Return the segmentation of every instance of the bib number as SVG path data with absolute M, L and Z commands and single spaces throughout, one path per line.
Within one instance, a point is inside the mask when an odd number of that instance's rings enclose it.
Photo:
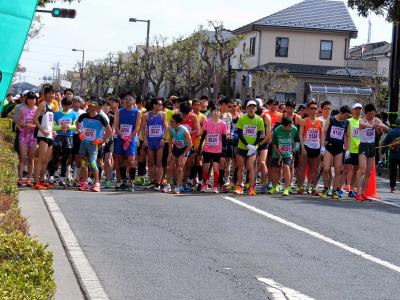
M 185 144 L 183 140 L 175 140 L 175 146 L 180 149 L 185 147 Z
M 219 135 L 217 134 L 209 134 L 207 135 L 207 139 L 206 141 L 208 146 L 219 146 Z
M 87 140 L 91 141 L 95 140 L 96 134 L 96 130 L 91 128 L 85 128 L 84 131 L 84 139 Z
M 161 137 L 162 135 L 162 126 L 160 125 L 150 125 L 149 128 L 149 137 L 152 138 L 157 137 Z
M 243 134 L 244 136 L 255 137 L 257 136 L 257 128 L 258 127 L 254 126 L 245 125 L 244 127 Z
M 281 153 L 291 153 L 292 151 L 292 146 L 289 144 L 281 144 L 283 145 L 279 145 L 279 147 L 278 147 Z
M 60 120 L 60 124 L 61 126 L 65 126 L 69 127 L 71 125 L 72 121 L 71 119 L 62 119 Z
M 360 130 L 359 128 L 354 128 L 352 133 L 352 137 L 355 138 L 359 138 L 361 137 Z
M 330 137 L 334 139 L 341 140 L 343 140 L 343 136 L 344 136 L 345 129 L 340 127 L 334 126 L 331 127 Z
M 132 125 L 128 124 L 121 124 L 120 127 L 121 132 L 123 137 L 126 137 L 131 135 L 132 131 Z

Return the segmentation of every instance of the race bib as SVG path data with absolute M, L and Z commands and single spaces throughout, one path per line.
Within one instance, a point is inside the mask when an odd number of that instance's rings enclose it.
M 85 128 L 84 131 L 84 139 L 87 140 L 91 141 L 95 140 L 96 136 L 96 130 L 91 128 Z
M 51 123 L 53 122 L 53 114 L 52 113 L 48 113 L 48 122 Z
M 132 131 L 132 125 L 128 124 L 121 124 L 120 127 L 121 132 L 123 137 L 126 137 L 131 135 Z
M 29 117 L 27 118 L 25 118 L 25 122 L 28 126 L 29 123 L 29 125 L 34 124 L 33 119 L 34 118 Z
M 243 135 L 245 136 L 256 137 L 257 135 L 257 126 L 253 126 L 245 125 L 243 131 Z
M 150 125 L 149 128 L 149 136 L 150 138 L 157 137 L 161 137 L 163 134 L 162 130 L 162 126 L 160 125 Z
M 278 147 L 279 151 L 282 153 L 291 153 L 292 151 L 292 145 L 288 144 L 280 144 Z
M 208 146 L 219 146 L 220 142 L 219 144 L 219 135 L 217 134 L 209 134 L 208 133 L 206 142 Z
M 363 131 L 362 141 L 365 143 L 375 143 L 375 129 L 373 128 L 365 128 Z
M 314 128 L 311 128 L 307 131 L 306 140 L 307 141 L 311 143 L 319 143 L 320 139 L 320 133 L 318 129 Z
M 65 126 L 69 127 L 71 125 L 72 121 L 71 119 L 60 119 L 60 124 L 61 126 Z
M 178 148 L 184 148 L 185 146 L 185 144 L 183 140 L 175 140 L 175 146 Z
M 355 138 L 359 138 L 361 137 L 360 130 L 359 128 L 354 128 L 352 133 L 352 137 Z
M 343 138 L 345 130 L 344 128 L 335 126 L 332 126 L 331 129 L 330 133 L 330 137 L 334 139 L 343 140 Z

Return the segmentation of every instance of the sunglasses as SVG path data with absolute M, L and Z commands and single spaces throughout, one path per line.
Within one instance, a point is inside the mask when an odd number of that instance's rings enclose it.
M 133 101 L 135 99 L 131 97 L 127 97 L 129 98 L 125 98 L 125 100 Z
M 93 107 L 97 107 L 98 105 L 98 104 L 94 102 L 91 102 L 87 105 Z
M 313 110 L 317 110 L 319 108 L 315 107 L 311 107 L 308 109 Z

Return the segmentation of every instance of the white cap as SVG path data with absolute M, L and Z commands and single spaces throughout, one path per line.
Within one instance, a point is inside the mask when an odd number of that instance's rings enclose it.
M 18 94 L 12 98 L 15 100 L 17 100 L 21 98 L 22 97 Z
M 361 108 L 362 108 L 362 104 L 358 103 L 354 103 L 356 104 L 353 104 L 352 109 Z
M 246 104 L 246 108 L 247 107 L 251 105 L 257 106 L 257 102 L 253 100 L 251 100 Z
M 22 93 L 22 96 L 24 96 L 31 91 L 27 90 L 24 90 Z
M 256 98 L 255 101 L 257 101 L 259 106 L 262 107 L 263 105 L 263 100 L 260 98 Z

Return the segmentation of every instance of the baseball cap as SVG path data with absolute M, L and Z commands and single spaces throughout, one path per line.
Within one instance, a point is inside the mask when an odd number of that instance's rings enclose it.
M 258 106 L 262 107 L 263 105 L 263 100 L 260 98 L 256 98 L 255 101 L 258 102 Z
M 15 100 L 17 100 L 21 98 L 22 97 L 18 94 L 12 98 Z
M 353 104 L 352 109 L 361 108 L 362 110 L 362 104 L 358 103 L 354 103 L 356 104 Z
M 25 90 L 22 92 L 22 96 L 24 96 L 30 92 L 29 90 Z
M 251 100 L 246 104 L 246 108 L 247 107 L 251 105 L 257 106 L 257 102 L 253 100 Z

